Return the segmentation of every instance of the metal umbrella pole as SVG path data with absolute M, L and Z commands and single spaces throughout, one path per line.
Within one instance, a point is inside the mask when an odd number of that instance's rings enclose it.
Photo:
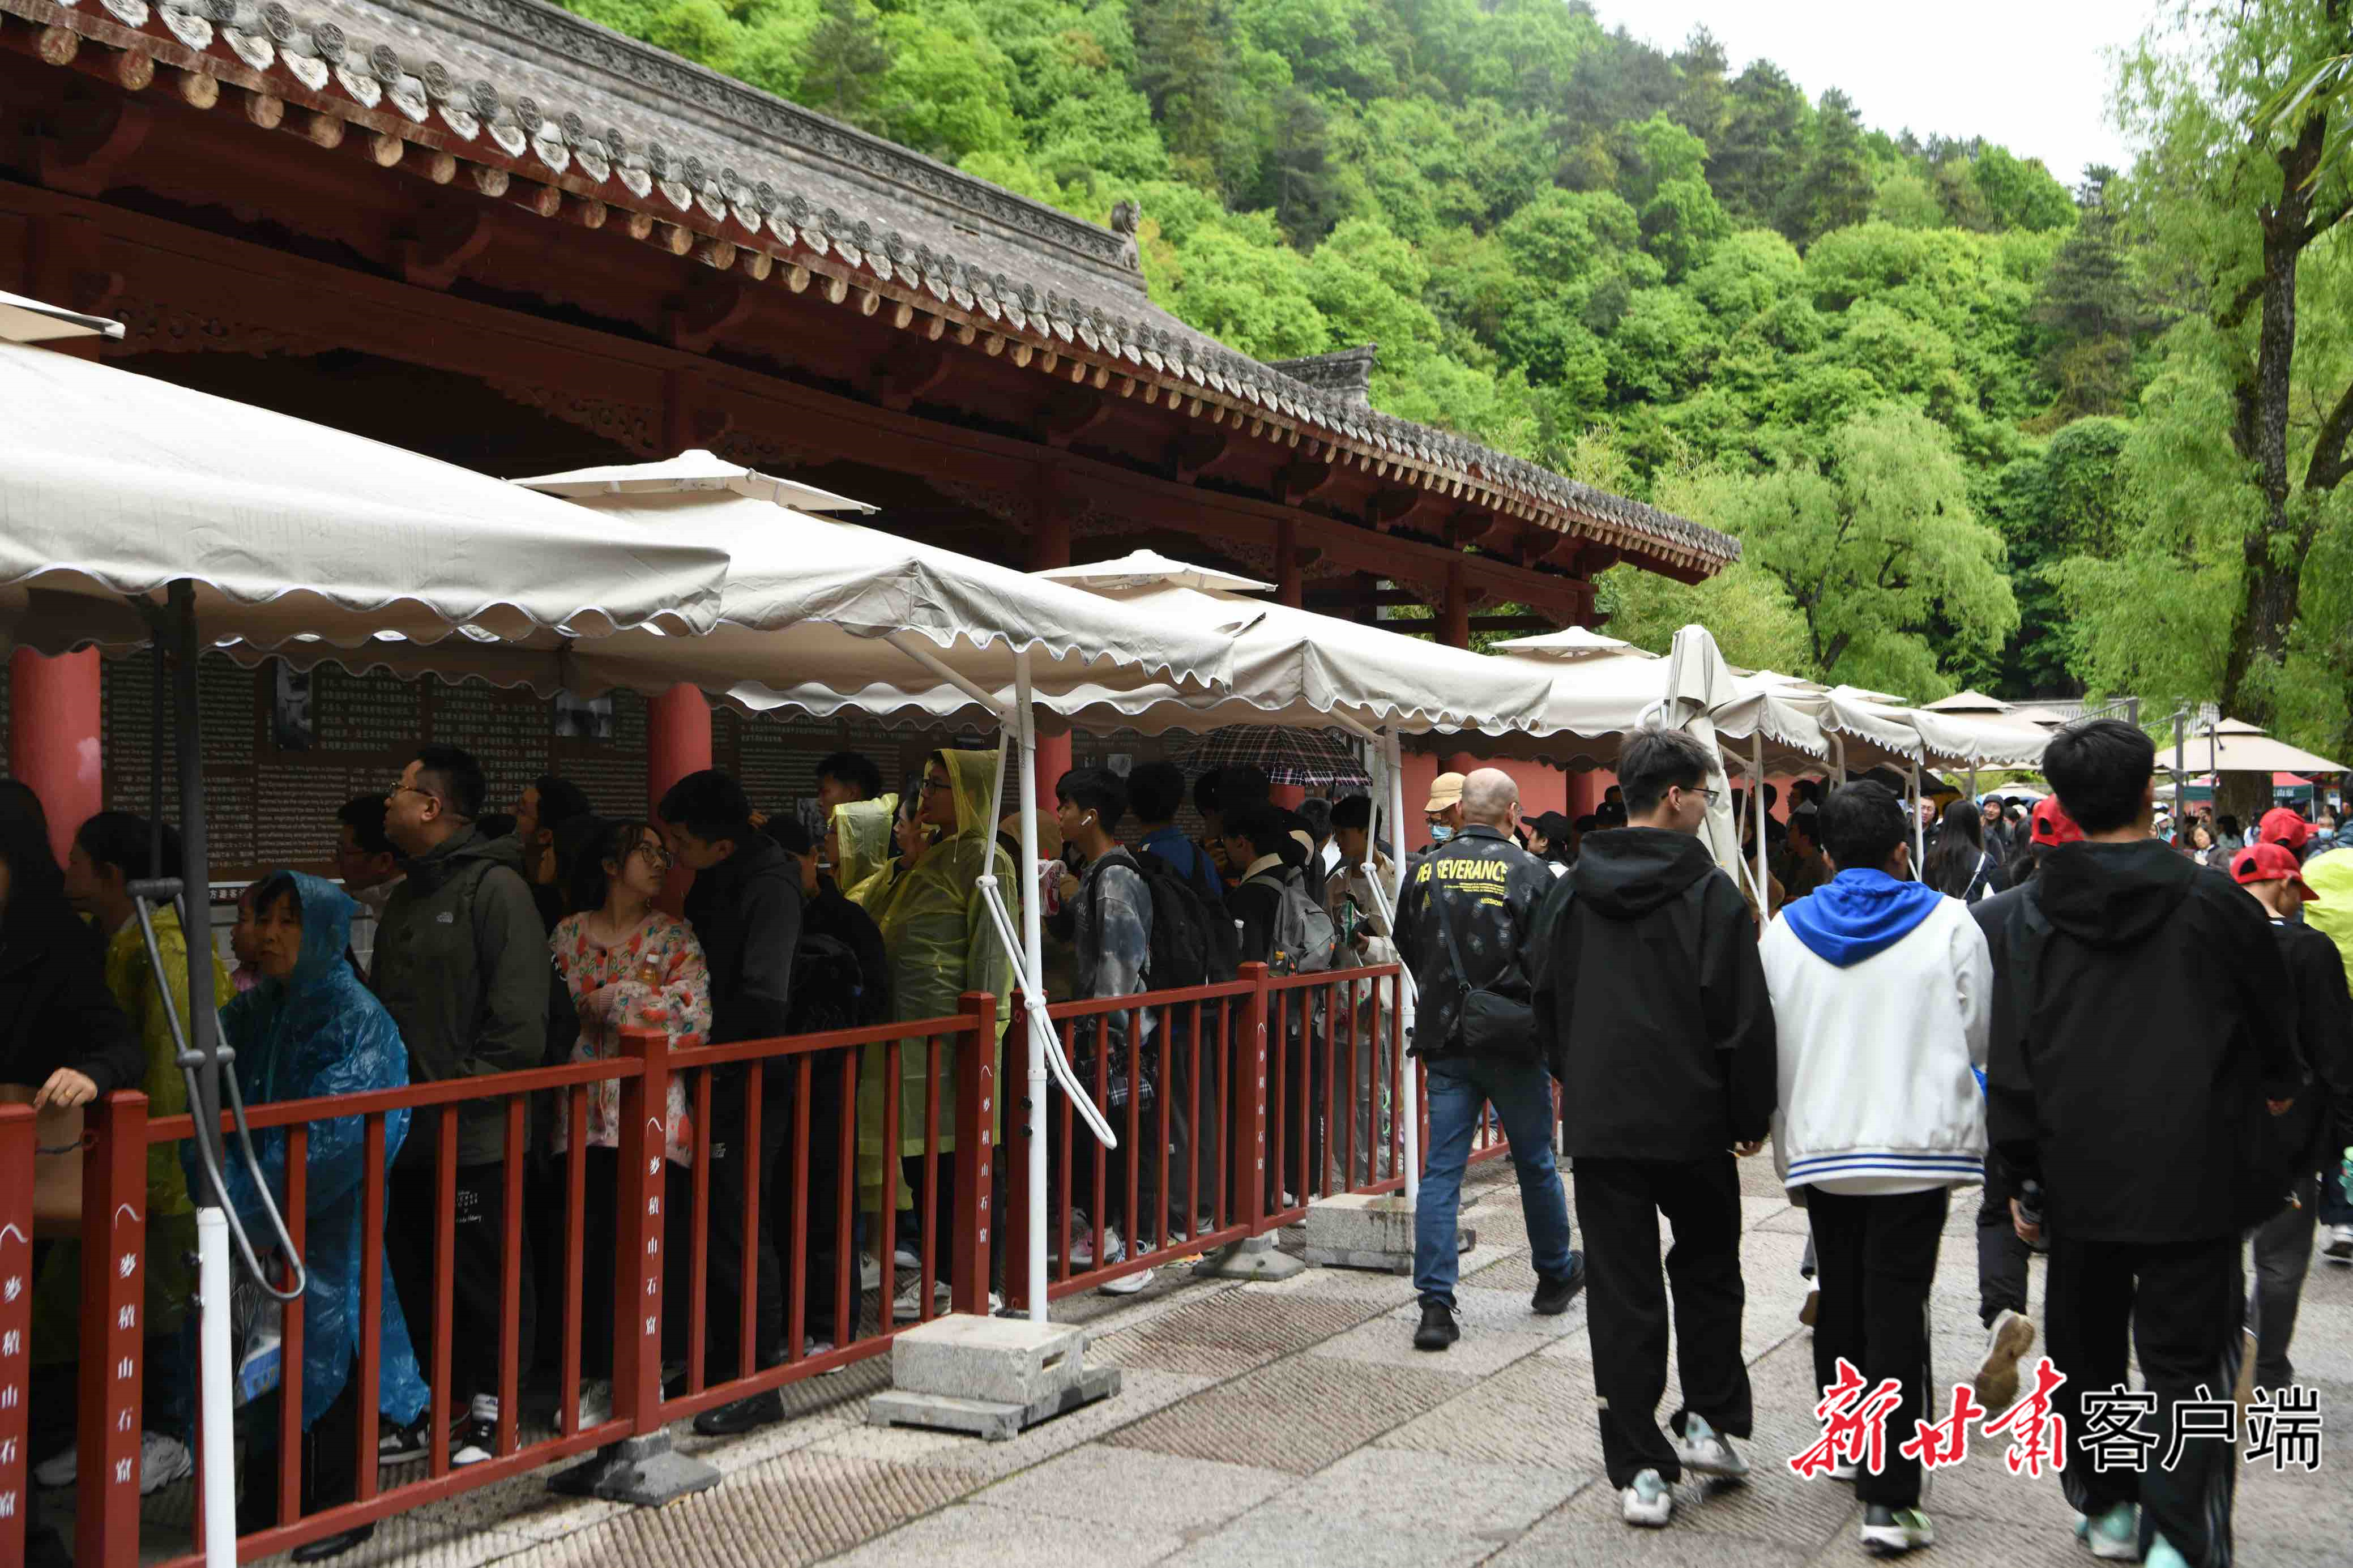
M 270 1284 L 242 1226 L 227 1205 L 225 1176 L 227 1152 L 220 1131 L 225 1061 L 232 1058 L 220 1037 L 209 926 L 207 816 L 203 781 L 198 679 L 201 646 L 191 580 L 173 582 L 160 614 L 147 604 L 157 659 L 171 661 L 171 704 L 182 821 L 183 863 L 179 882 L 155 878 L 132 887 L 147 950 L 161 985 L 164 968 L 148 912 L 149 905 L 180 898 L 190 1015 L 185 1025 L 172 1013 L 169 985 L 161 986 L 180 1067 L 187 1078 L 202 1184 L 197 1197 L 200 1411 L 206 1521 L 205 1556 L 208 1568 L 235 1568 L 237 1548 L 230 1313 L 231 1241 L 261 1288 L 281 1300 L 292 1300 L 305 1289 L 308 1277 L 255 1156 L 233 1076 L 227 1081 L 227 1100 L 238 1130 L 242 1152 L 293 1279 L 284 1291 Z M 161 768 L 151 773 L 156 820 L 162 820 Z M 164 711 L 159 703 L 154 719 L 160 732 Z

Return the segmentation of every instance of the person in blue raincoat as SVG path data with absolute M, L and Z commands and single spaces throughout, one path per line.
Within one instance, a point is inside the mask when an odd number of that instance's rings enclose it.
M 355 902 L 332 884 L 301 872 L 280 872 L 262 883 L 257 899 L 261 982 L 222 1009 L 223 1037 L 235 1050 L 237 1080 L 248 1105 L 400 1088 L 408 1083 L 407 1053 L 391 1016 L 358 978 L 345 956 Z M 301 1509 L 306 1515 L 355 1497 L 358 1400 L 367 1393 L 351 1387 L 358 1352 L 364 1165 L 364 1117 L 353 1116 L 309 1123 L 301 1409 L 304 1432 Z M 397 1296 L 386 1269 L 379 1280 L 381 1308 L 379 1410 L 391 1422 L 405 1426 L 421 1419 L 428 1398 Z M 277 1524 L 278 1417 L 273 1409 L 256 1409 L 247 1439 L 259 1449 L 248 1458 L 237 1520 L 240 1535 Z M 227 1164 L 228 1200 L 259 1251 L 270 1231 L 259 1192 L 246 1162 L 233 1153 Z M 285 1129 L 256 1130 L 254 1148 L 273 1199 L 284 1201 L 288 1140 Z M 375 1527 L 365 1525 L 298 1548 L 295 1561 L 314 1563 L 366 1542 Z M 387 1168 L 407 1132 L 410 1112 L 386 1113 L 384 1156 Z M 193 1145 L 182 1145 L 193 1189 L 199 1184 Z

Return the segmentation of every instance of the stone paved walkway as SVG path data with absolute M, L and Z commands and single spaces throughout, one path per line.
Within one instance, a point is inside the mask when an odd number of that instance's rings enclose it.
M 1746 1329 L 1758 1415 L 1753 1485 L 1712 1496 L 1685 1483 L 1672 1529 L 1637 1532 L 1618 1522 L 1616 1497 L 1601 1477 L 1583 1302 L 1559 1320 L 1527 1313 L 1532 1275 L 1514 1189 L 1491 1167 L 1467 1194 L 1481 1246 L 1464 1258 L 1462 1342 L 1440 1356 L 1410 1350 L 1411 1289 L 1404 1279 L 1320 1269 L 1275 1286 L 1170 1281 L 1124 1303 L 1092 1297 L 1071 1305 L 1099 1334 L 1091 1354 L 1125 1369 L 1122 1395 L 1002 1444 L 865 1426 L 864 1398 L 884 1382 L 879 1363 L 786 1392 L 794 1418 L 752 1438 L 717 1444 L 681 1437 L 727 1473 L 720 1489 L 657 1511 L 558 1499 L 530 1479 L 391 1521 L 353 1563 L 417 1568 L 587 1568 L 617 1563 L 668 1568 L 838 1561 L 862 1565 L 1329 1563 L 1361 1568 L 1582 1563 L 1787 1565 L 1862 1563 L 1848 1488 L 1796 1479 L 1779 1461 L 1812 1439 L 1810 1342 L 1798 1321 L 1804 1222 L 1774 1188 L 1768 1156 L 1745 1162 Z M 2243 1470 L 2236 1520 L 2240 1563 L 2300 1568 L 2353 1563 L 2353 1454 L 2338 1450 L 2353 1415 L 2353 1271 L 2316 1261 L 2295 1348 L 2299 1380 L 2320 1388 L 2330 1443 L 2318 1475 Z M 2054 1481 L 2013 1479 L 1989 1451 L 1935 1478 L 1927 1504 L 1940 1534 L 1929 1568 L 2086 1563 Z M 1934 1306 L 1936 1373 L 1942 1382 L 1968 1376 L 1980 1342 L 1975 1314 L 1972 1194 L 1950 1219 Z

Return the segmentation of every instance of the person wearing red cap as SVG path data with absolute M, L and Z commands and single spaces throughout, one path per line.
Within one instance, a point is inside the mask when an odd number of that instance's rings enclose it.
M 2311 824 L 2294 809 L 2286 806 L 2276 806 L 2265 813 L 2260 820 L 2256 837 L 2258 842 L 2283 846 L 2300 860 L 2312 836 Z
M 2231 874 L 2265 910 L 2291 980 L 2299 1011 L 2299 1044 L 2314 1079 L 2288 1112 L 2272 1122 L 2280 1166 L 2288 1173 L 2295 1202 L 2254 1231 L 2254 1287 L 2247 1327 L 2257 1338 L 2255 1386 L 2281 1390 L 2294 1381 L 2288 1353 L 2313 1248 L 2323 1172 L 2332 1174 L 2337 1152 L 2353 1136 L 2353 1000 L 2337 947 L 2326 933 L 2288 918 L 2316 898 L 2293 852 L 2284 843 L 2265 842 L 2245 847 L 2232 860 Z
M 2085 1417 L 2087 1394 L 2126 1384 L 2134 1352 L 2153 1405 L 2139 1426 L 2153 1439 L 2177 1430 L 2180 1407 L 2235 1385 L 2243 1359 L 2241 1252 L 2245 1233 L 2283 1207 L 2284 1181 L 2264 1168 L 2269 1116 L 2285 1110 L 2305 1081 L 2289 977 L 2263 912 L 2231 883 L 2150 837 L 2155 810 L 2154 743 L 2137 725 L 2102 718 L 2068 725 L 2050 739 L 2042 769 L 2084 839 L 2052 847 L 2004 922 L 1988 1082 L 1989 1138 L 2015 1188 L 2012 1217 L 2030 1246 L 2048 1238 L 2044 1334 L 2052 1368 L 2064 1378 L 2052 1402 L 2066 1432 L 2061 1486 L 2095 1556 L 2170 1568 L 2229 1562 L 2237 1454 L 2227 1445 L 2196 1442 L 2120 1464 Z

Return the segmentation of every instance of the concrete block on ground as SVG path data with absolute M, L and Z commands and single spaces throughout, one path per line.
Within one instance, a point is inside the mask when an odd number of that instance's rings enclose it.
M 871 1398 L 867 1417 L 871 1426 L 915 1427 L 965 1433 L 994 1441 L 1010 1440 L 1029 1427 L 1118 1392 L 1122 1374 L 1114 1368 L 1089 1369 L 1083 1364 L 1087 1333 L 1077 1326 L 1018 1319 L 951 1315 L 902 1333 L 892 1342 L 893 1387 Z
M 1197 1277 L 1278 1282 L 1304 1273 L 1307 1264 L 1280 1250 L 1272 1236 L 1250 1237 L 1208 1254 L 1196 1268 Z
M 894 1389 L 874 1395 L 869 1405 L 869 1425 L 879 1426 L 908 1426 L 965 1433 L 995 1442 L 1010 1440 L 1030 1426 L 1117 1394 L 1123 1378 L 1119 1368 L 1082 1368 L 1071 1381 L 1028 1404 L 967 1398 L 948 1394 Z
M 1308 1205 L 1305 1224 L 1305 1258 L 1310 1265 L 1404 1274 L 1413 1271 L 1416 1213 L 1402 1194 L 1368 1195 L 1349 1194 L 1314 1200 Z M 1476 1245 L 1475 1230 L 1465 1225 L 1458 1228 L 1458 1247 L 1466 1252 Z
M 1025 1407 L 1055 1396 L 1082 1377 L 1087 1334 L 1081 1327 L 1021 1319 L 951 1314 L 899 1334 L 892 1342 L 892 1390 Z

